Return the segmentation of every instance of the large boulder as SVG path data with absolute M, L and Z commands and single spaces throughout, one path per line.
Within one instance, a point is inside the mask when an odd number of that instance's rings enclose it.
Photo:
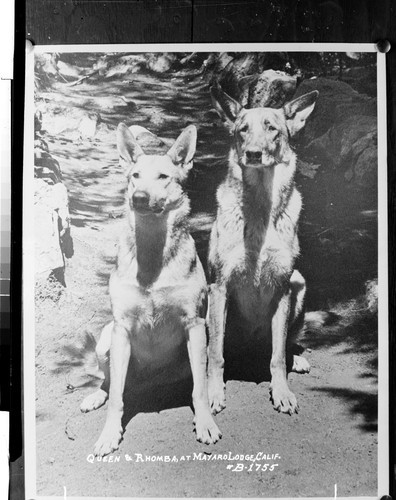
M 307 123 L 304 132 L 303 142 L 305 146 L 304 156 L 313 159 L 315 163 L 326 165 L 326 168 L 334 168 L 343 174 L 346 182 L 352 182 L 355 186 L 374 188 L 376 185 L 377 173 L 377 106 L 376 99 L 358 93 L 347 84 L 343 82 L 324 78 L 318 78 L 305 81 L 297 88 L 296 97 L 314 90 L 319 90 L 319 95 L 315 109 Z
M 60 282 L 64 284 L 65 257 L 70 259 L 74 254 L 73 242 L 70 231 L 70 219 L 68 193 L 66 188 L 62 181 L 62 174 L 59 163 L 49 152 L 47 143 L 38 135 L 41 128 L 41 116 L 37 114 L 37 127 L 35 133 L 34 164 L 34 207 L 35 225 L 34 229 L 35 253 L 35 277 L 37 283 L 42 282 L 55 274 Z
M 68 196 L 66 187 L 61 182 L 54 184 L 48 183 L 44 178 L 36 178 L 34 182 L 35 237 L 35 266 L 36 280 L 47 279 L 54 270 L 63 270 L 65 265 L 62 238 L 67 235 L 68 243 L 70 230 L 69 225 L 70 218 L 68 206 Z M 73 252 L 71 247 L 67 256 L 70 258 Z
M 325 133 L 332 127 L 338 125 L 350 117 L 365 116 L 371 117 L 372 121 L 376 122 L 377 104 L 376 99 L 358 93 L 348 84 L 338 80 L 320 77 L 305 80 L 298 86 L 295 97 L 298 97 L 314 90 L 318 90 L 319 94 L 314 111 L 310 117 L 304 129 L 304 135 L 307 141 L 315 139 Z
M 291 100 L 296 90 L 297 81 L 297 77 L 289 75 L 284 72 L 271 70 L 266 70 L 260 74 L 256 81 L 256 83 L 250 87 L 248 94 L 248 108 L 264 107 L 281 108 L 287 101 Z
M 229 54 L 222 55 L 217 63 L 219 66 L 228 60 L 228 62 L 221 72 L 216 71 L 214 79 L 226 93 L 243 104 L 245 104 L 244 99 L 246 92 L 247 86 L 242 83 L 244 78 L 249 76 L 254 78 L 259 69 L 256 53 L 245 53 L 243 54 L 236 54 L 233 56 Z
M 147 69 L 156 73 L 165 73 L 171 69 L 176 60 L 176 55 L 173 53 L 149 53 L 147 56 L 147 62 L 146 60 Z

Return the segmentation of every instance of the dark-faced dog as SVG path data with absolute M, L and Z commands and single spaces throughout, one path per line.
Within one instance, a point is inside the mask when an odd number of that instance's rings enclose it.
M 296 156 L 288 142 L 303 126 L 314 108 L 318 92 L 312 92 L 295 99 L 279 109 L 263 108 L 245 109 L 218 87 L 212 87 L 212 95 L 216 108 L 222 110 L 223 117 L 230 125 L 233 137 L 228 162 L 228 175 L 217 191 L 218 208 L 210 239 L 209 262 L 212 282 L 210 287 L 209 336 L 209 356 L 208 377 L 209 399 L 213 414 L 225 408 L 225 388 L 223 378 L 224 362 L 223 349 L 227 307 L 231 298 L 243 320 L 245 333 L 272 336 L 271 379 L 270 390 L 274 409 L 291 414 L 298 411 L 296 396 L 289 389 L 286 376 L 286 342 L 290 328 L 302 312 L 305 289 L 305 281 L 294 265 L 299 249 L 297 230 L 302 198 L 295 185 Z M 293 370 L 303 373 L 309 371 L 309 363 L 301 356 L 294 356 Z

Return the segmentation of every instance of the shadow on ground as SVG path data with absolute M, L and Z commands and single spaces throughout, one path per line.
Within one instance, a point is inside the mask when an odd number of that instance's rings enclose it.
M 363 422 L 359 423 L 359 427 L 366 432 L 377 432 L 378 404 L 378 399 L 376 394 L 374 394 L 358 390 L 346 389 L 338 387 L 312 387 L 311 390 L 320 392 L 328 396 L 344 401 L 351 416 L 355 418 L 359 416 L 363 417 Z

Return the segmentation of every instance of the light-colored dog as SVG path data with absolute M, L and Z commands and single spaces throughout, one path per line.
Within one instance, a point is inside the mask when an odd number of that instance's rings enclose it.
M 231 299 L 243 321 L 245 335 L 266 335 L 272 338 L 271 377 L 270 392 L 274 408 L 278 411 L 291 414 L 298 411 L 297 400 L 287 385 L 286 360 L 286 345 L 288 334 L 301 315 L 305 291 L 305 281 L 299 272 L 294 269 L 295 260 L 299 253 L 297 229 L 301 205 L 301 196 L 295 186 L 296 157 L 288 141 L 301 129 L 314 108 L 318 93 L 314 91 L 290 102 L 280 109 L 265 108 L 245 109 L 218 87 L 212 87 L 211 91 L 214 104 L 231 127 L 233 140 L 229 156 L 228 175 L 217 191 L 218 212 L 210 237 L 209 262 L 212 283 L 210 287 L 208 388 L 210 405 L 213 413 L 220 412 L 225 406 L 225 387 L 223 379 L 224 360 L 223 347 L 228 304 Z M 301 356 L 294 356 L 293 370 L 303 373 L 309 371 L 309 363 Z
M 196 147 L 196 128 L 191 125 L 184 130 L 167 153 L 163 155 L 145 155 L 133 134 L 150 134 L 146 129 L 119 124 L 117 135 L 118 147 L 121 162 L 128 167 L 127 216 L 127 227 L 120 239 L 116 269 L 111 276 L 109 289 L 112 307 L 113 321 L 104 328 L 96 350 L 100 365 L 105 375 L 105 381 L 101 389 L 86 398 L 80 408 L 84 412 L 99 408 L 109 398 L 106 424 L 95 446 L 95 454 L 103 456 L 117 449 L 122 438 L 123 395 L 128 366 L 131 358 L 136 368 L 160 369 L 180 360 L 180 351 L 187 345 L 193 380 L 193 391 L 192 398 L 195 414 L 195 428 L 197 440 L 208 444 L 216 442 L 222 436 L 212 417 L 208 401 L 206 370 L 207 366 L 207 345 L 205 321 L 207 294 L 207 286 L 203 269 L 196 252 L 194 241 L 188 231 L 189 200 L 182 187 L 192 163 Z M 107 361 L 110 350 L 110 369 Z

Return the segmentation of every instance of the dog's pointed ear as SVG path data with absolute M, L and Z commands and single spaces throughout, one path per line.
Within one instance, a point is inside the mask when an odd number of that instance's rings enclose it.
M 117 145 L 120 158 L 127 164 L 135 163 L 138 157 L 144 154 L 142 149 L 137 142 L 135 138 L 129 129 L 124 123 L 119 123 L 117 130 Z
M 197 135 L 197 130 L 194 125 L 190 125 L 184 129 L 166 155 L 170 156 L 174 164 L 178 165 L 188 170 L 192 167 L 192 161 L 195 154 L 196 149 Z
M 313 91 L 303 95 L 285 104 L 284 111 L 286 118 L 287 127 L 291 136 L 293 136 L 300 130 L 304 127 L 307 119 L 313 111 L 319 92 L 317 91 Z
M 211 86 L 210 90 L 212 101 L 213 106 L 218 112 L 223 121 L 233 124 L 236 118 L 239 113 L 243 108 L 241 104 L 240 104 L 230 96 L 224 92 L 221 88 L 219 84 Z

